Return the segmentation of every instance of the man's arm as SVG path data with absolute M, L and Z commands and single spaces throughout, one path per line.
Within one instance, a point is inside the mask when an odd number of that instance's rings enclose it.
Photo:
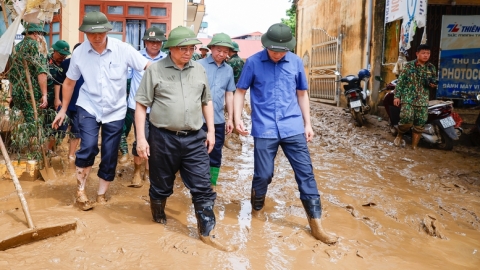
M 45 73 L 41 73 L 39 74 L 38 74 L 37 78 L 40 88 L 42 94 L 42 98 L 41 100 L 42 102 L 39 107 L 41 108 L 45 108 L 48 106 L 47 91 L 47 74 Z
M 226 125 L 226 130 L 227 134 L 230 134 L 233 130 L 234 129 L 233 122 L 233 113 L 234 115 L 233 108 L 233 102 L 234 96 L 233 92 L 226 92 L 225 95 L 225 102 L 228 115 L 228 117 Z
M 246 136 L 244 135 L 248 135 L 248 131 L 245 129 L 244 124 L 242 118 L 242 111 L 243 111 L 245 95 L 247 90 L 237 88 L 237 89 L 234 96 L 233 115 L 234 119 L 235 127 L 240 134 Z
M 314 135 L 314 134 L 313 130 L 311 126 L 310 111 L 309 99 L 308 95 L 308 91 L 304 90 L 297 90 L 297 95 L 298 103 L 302 113 L 304 123 L 305 135 L 307 142 L 311 141 Z
M 56 116 L 52 124 L 52 128 L 56 129 L 60 126 L 61 126 L 65 118 L 66 112 L 72 96 L 76 82 L 75 80 L 71 80 L 71 79 L 67 77 L 64 81 L 63 83 L 62 94 L 62 103 L 63 105 L 61 109 Z
M 59 106 L 63 105 L 62 104 L 61 100 L 60 99 L 60 90 L 61 86 L 59 85 L 54 85 L 54 95 L 55 93 L 54 102 L 54 106 L 55 110 L 57 110 Z
M 145 127 L 146 113 L 147 107 L 137 102 L 136 101 L 135 116 L 135 127 L 137 142 L 137 149 L 136 149 L 138 154 L 141 158 L 146 159 L 150 156 L 150 152 L 149 145 L 146 139 L 145 132 Z
M 213 149 L 213 147 L 215 143 L 215 136 L 214 117 L 213 104 L 211 100 L 207 102 L 207 105 L 202 105 L 202 112 L 206 122 L 207 128 L 207 139 L 205 143 L 208 148 L 208 153 L 210 153 Z

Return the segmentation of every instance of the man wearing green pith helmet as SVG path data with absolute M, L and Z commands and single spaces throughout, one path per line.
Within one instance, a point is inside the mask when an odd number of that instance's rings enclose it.
M 209 154 L 215 143 L 215 130 L 213 122 L 213 107 L 208 80 L 203 67 L 191 59 L 197 45 L 201 43 L 191 29 L 180 26 L 171 31 L 164 46 L 169 50 L 169 55 L 161 61 L 156 62 L 146 70 L 135 97 L 136 102 L 135 117 L 137 141 L 137 152 L 140 157 L 148 160 L 150 168 L 150 187 L 149 192 L 151 211 L 153 219 L 156 223 L 166 224 L 167 220 L 165 209 L 167 198 L 172 195 L 176 173 L 180 171 L 181 178 L 186 187 L 190 189 L 194 206 L 199 236 L 203 242 L 219 249 L 229 251 L 233 249 L 217 242 L 212 232 L 216 224 L 213 208 L 216 196 L 210 185 Z M 147 107 L 150 107 L 150 126 L 148 141 L 144 130 Z M 206 122 L 207 132 L 202 129 L 203 121 L 202 114 Z
M 210 165 L 211 183 L 214 188 L 217 184 L 217 181 L 220 171 L 222 156 L 222 150 L 225 140 L 225 135 L 230 134 L 233 130 L 233 93 L 236 89 L 233 73 L 233 69 L 226 63 L 226 59 L 230 50 L 234 48 L 231 39 L 227 34 L 220 33 L 213 36 L 211 42 L 207 45 L 212 53 L 207 57 L 197 61 L 204 67 L 206 71 L 213 101 L 215 130 L 215 145 L 210 155 Z M 229 117 L 225 120 L 224 103 Z M 206 123 L 202 129 L 207 130 Z

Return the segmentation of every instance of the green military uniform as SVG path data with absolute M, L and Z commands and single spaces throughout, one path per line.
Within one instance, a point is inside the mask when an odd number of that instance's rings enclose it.
M 196 61 L 202 59 L 201 55 L 195 52 L 194 52 L 191 59 L 194 61 Z
M 28 84 L 26 80 L 26 74 L 23 62 L 25 59 L 30 73 L 35 100 L 38 101 L 41 99 L 42 95 L 37 77 L 42 73 L 47 73 L 47 67 L 46 58 L 39 52 L 38 43 L 33 39 L 29 37 L 25 37 L 22 41 L 15 46 L 15 53 L 11 58 L 11 68 L 8 74 L 10 82 L 12 83 L 12 98 L 14 106 L 23 112 L 25 122 L 30 123 L 34 123 L 34 116 Z
M 404 125 L 411 124 L 418 129 L 424 126 L 428 117 L 429 83 L 430 79 L 435 79 L 437 74 L 435 66 L 427 61 L 423 66 L 418 64 L 416 60 L 406 63 L 399 77 L 394 98 L 399 98 L 401 102 L 400 125 Z
M 62 83 L 55 78 L 59 78 L 59 76 L 63 71 L 64 70 L 60 66 L 56 64 L 52 57 L 53 52 L 52 54 L 48 55 L 47 60 L 49 72 L 47 82 L 47 93 L 48 107 L 50 108 L 54 108 L 54 100 L 55 96 L 54 91 L 54 86 L 57 85 L 61 85 Z
M 244 64 L 244 63 L 243 59 L 240 58 L 236 52 L 235 54 L 231 56 L 229 60 L 227 60 L 227 63 L 232 67 L 234 75 L 234 78 L 235 84 L 237 83 L 240 77 Z

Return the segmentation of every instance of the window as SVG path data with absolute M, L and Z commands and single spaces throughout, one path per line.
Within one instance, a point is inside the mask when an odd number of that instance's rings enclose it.
M 44 29 L 46 33 L 45 37 L 47 44 L 47 48 L 51 48 L 52 45 L 57 41 L 61 39 L 61 18 L 60 9 L 59 12 L 54 14 L 54 16 L 52 22 L 44 25 Z
M 153 26 L 158 27 L 167 33 L 171 27 L 171 14 L 172 4 L 164 2 L 152 2 L 130 1 L 128 2 L 110 1 L 80 0 L 80 17 L 79 26 L 85 14 L 91 11 L 99 11 L 104 13 L 114 28 L 107 35 L 112 38 L 116 38 L 131 44 L 137 49 L 143 48 L 143 42 L 141 39 L 146 29 Z M 80 42 L 86 40 L 85 34 L 79 33 Z

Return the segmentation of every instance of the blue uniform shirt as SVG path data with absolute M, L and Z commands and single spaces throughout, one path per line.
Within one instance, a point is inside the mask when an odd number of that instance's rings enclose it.
M 246 89 L 250 88 L 250 94 L 252 113 L 251 117 L 252 121 L 252 128 L 251 135 L 260 138 L 285 138 L 304 133 L 304 123 L 296 92 L 298 90 L 307 90 L 308 86 L 303 64 L 300 58 L 289 51 L 278 63 L 274 63 L 269 57 L 266 49 L 248 58 L 244 67 L 237 85 L 238 89 Z
M 201 64 L 205 69 L 208 78 L 214 110 L 214 124 L 221 124 L 225 123 L 224 109 L 225 97 L 225 92 L 232 92 L 236 90 L 234 79 L 233 70 L 225 61 L 219 66 L 215 62 L 211 55 L 207 57 L 196 61 Z

